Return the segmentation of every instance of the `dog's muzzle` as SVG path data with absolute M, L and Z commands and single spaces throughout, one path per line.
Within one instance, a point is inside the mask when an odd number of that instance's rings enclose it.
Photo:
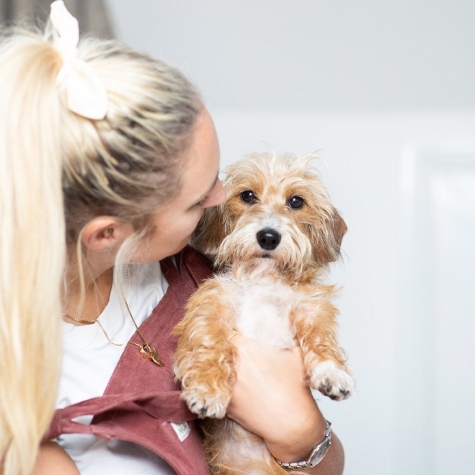
M 271 228 L 265 228 L 261 230 L 256 234 L 256 237 L 259 245 L 262 249 L 270 251 L 276 249 L 279 244 L 281 240 L 281 236 L 278 232 Z

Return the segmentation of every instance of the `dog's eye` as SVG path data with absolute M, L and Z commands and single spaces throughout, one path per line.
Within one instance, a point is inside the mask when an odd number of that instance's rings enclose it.
M 244 190 L 246 191 L 241 192 L 240 196 L 242 201 L 246 203 L 253 204 L 258 200 L 253 191 L 249 190 Z
M 301 197 L 297 196 L 294 196 L 290 198 L 288 202 L 288 206 L 292 209 L 299 209 L 303 207 L 304 203 L 304 201 Z

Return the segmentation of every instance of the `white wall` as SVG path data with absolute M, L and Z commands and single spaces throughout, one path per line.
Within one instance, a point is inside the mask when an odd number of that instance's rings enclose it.
M 438 291 L 440 308 L 456 309 L 461 297 L 442 289 L 443 279 L 434 288 L 425 279 L 424 269 L 439 269 L 440 254 L 427 254 L 425 261 L 414 257 L 414 250 L 424 246 L 432 221 L 420 230 L 414 227 L 410 211 L 426 199 L 422 192 L 408 193 L 407 180 L 418 187 L 426 175 L 412 175 L 402 161 L 412 149 L 414 162 L 432 159 L 424 154 L 428 147 L 443 152 L 450 171 L 452 156 L 455 163 L 460 144 L 473 144 L 475 137 L 475 2 L 471 0 L 392 0 L 318 1 L 312 0 L 194 1 L 188 0 L 108 0 L 120 39 L 182 68 L 197 83 L 213 113 L 221 142 L 223 165 L 252 150 L 305 153 L 317 150 L 324 161 L 318 164 L 334 202 L 350 227 L 343 244 L 344 261 L 333 270 L 333 279 L 345 287 L 338 303 L 341 310 L 341 337 L 358 382 L 355 397 L 340 404 L 321 399 L 322 408 L 344 442 L 347 458 L 346 475 L 440 475 L 447 473 L 474 475 L 475 463 L 468 443 L 474 443 L 475 411 L 470 399 L 474 397 L 475 356 L 468 347 L 475 334 L 472 308 L 450 321 L 439 311 L 435 317 L 423 304 Z M 468 259 L 460 294 L 467 300 L 475 281 L 468 271 L 474 256 L 460 247 L 457 259 Z M 475 206 L 469 196 L 456 205 L 469 224 L 475 222 Z M 462 360 L 464 377 L 449 368 L 457 359 Z M 452 213 L 434 205 L 444 224 Z M 458 280 L 457 269 L 446 264 L 440 268 L 451 268 L 452 280 Z M 475 147 L 467 145 L 468 154 L 475 164 Z M 443 389 L 443 379 L 453 374 L 453 380 Z M 439 220 L 436 228 L 440 234 L 446 226 Z M 448 421 L 452 424 L 457 437 L 450 433 Z M 453 320 L 463 334 L 450 327 Z
M 209 105 L 214 108 L 246 110 L 276 110 L 332 111 L 437 108 L 475 108 L 475 28 L 475 2 L 471 0 L 268 0 L 109 0 L 120 38 L 182 68 L 199 84 Z

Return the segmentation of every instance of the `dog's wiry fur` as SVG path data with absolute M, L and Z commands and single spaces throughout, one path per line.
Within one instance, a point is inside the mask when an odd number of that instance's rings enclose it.
M 347 229 L 344 221 L 330 203 L 325 189 L 311 165 L 312 156 L 303 158 L 287 155 L 277 157 L 264 154 L 252 154 L 237 161 L 227 169 L 223 184 L 227 193 L 226 202 L 219 207 L 207 209 L 194 236 L 194 247 L 213 259 L 218 270 L 215 277 L 205 282 L 188 302 L 186 316 L 174 331 L 179 338 L 175 359 L 176 375 L 182 385 L 182 396 L 192 411 L 202 418 L 206 417 L 205 442 L 213 474 L 281 474 L 288 473 L 277 465 L 261 439 L 225 417 L 235 375 L 234 362 L 237 352 L 230 338 L 237 332 L 257 340 L 263 344 L 280 348 L 301 347 L 310 386 L 333 399 L 344 399 L 351 395 L 354 385 L 337 338 L 337 310 L 331 301 L 335 293 L 334 286 L 325 284 L 324 279 L 328 264 L 339 257 L 341 240 Z

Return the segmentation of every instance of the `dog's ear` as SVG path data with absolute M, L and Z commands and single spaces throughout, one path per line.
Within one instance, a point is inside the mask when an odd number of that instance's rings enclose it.
M 347 231 L 347 226 L 345 222 L 341 216 L 334 207 L 333 222 L 333 233 L 336 245 L 337 245 L 337 251 L 339 255 L 340 249 L 343 238 Z
M 333 211 L 330 217 L 326 219 L 326 229 L 319 234 L 315 251 L 316 256 L 316 260 L 319 265 L 325 265 L 338 259 L 340 255 L 340 250 L 343 237 L 346 233 L 347 229 L 347 225 L 335 208 L 333 208 Z
M 191 242 L 192 246 L 212 260 L 213 260 L 217 253 L 219 246 L 225 237 L 226 234 L 225 229 L 226 221 L 225 223 L 224 204 L 214 207 L 206 208 L 203 215 L 191 237 Z

